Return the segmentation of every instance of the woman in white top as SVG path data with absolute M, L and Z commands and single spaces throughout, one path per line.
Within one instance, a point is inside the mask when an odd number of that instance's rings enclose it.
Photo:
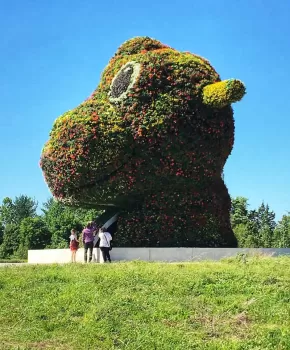
M 99 245 L 100 249 L 102 253 L 104 263 L 105 262 L 108 260 L 110 263 L 111 261 L 111 260 L 109 252 L 111 249 L 111 243 L 112 237 L 110 233 L 105 231 L 104 227 L 99 230 L 98 236 L 100 240 Z

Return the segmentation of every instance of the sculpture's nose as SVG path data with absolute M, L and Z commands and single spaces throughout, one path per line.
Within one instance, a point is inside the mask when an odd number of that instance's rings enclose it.
M 127 146 L 130 135 L 126 135 L 124 129 L 120 127 L 123 121 L 111 123 L 111 119 L 102 119 L 97 115 L 95 103 L 91 101 L 81 105 L 74 110 L 66 113 L 55 121 L 49 140 L 43 149 L 40 164 L 46 181 L 54 196 L 58 198 L 67 197 L 102 180 L 104 176 L 110 174 L 117 169 L 124 160 L 128 152 Z
M 226 80 L 208 85 L 204 87 L 203 92 L 203 103 L 212 107 L 221 108 L 225 106 L 235 102 L 240 101 L 245 94 L 246 90 L 245 86 L 240 80 L 234 79 Z

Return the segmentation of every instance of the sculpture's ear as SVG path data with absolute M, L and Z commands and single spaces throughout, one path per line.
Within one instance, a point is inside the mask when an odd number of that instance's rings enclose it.
M 127 41 L 120 46 L 117 51 L 115 55 L 117 56 L 132 55 L 140 53 L 146 53 L 144 52 L 160 49 L 169 47 L 163 44 L 159 41 L 148 37 L 136 37 Z
M 203 103 L 212 107 L 221 108 L 232 103 L 239 101 L 242 99 L 246 92 L 245 85 L 240 80 L 234 79 L 228 79 L 230 80 L 225 80 L 208 85 L 203 88 Z

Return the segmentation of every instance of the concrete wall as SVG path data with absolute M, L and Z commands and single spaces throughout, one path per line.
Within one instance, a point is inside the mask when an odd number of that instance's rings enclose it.
M 257 249 L 243 248 L 114 248 L 110 253 L 113 261 L 128 261 L 132 260 L 155 261 L 165 261 L 169 262 L 209 260 L 219 260 L 223 258 L 235 256 L 240 253 L 264 254 L 269 256 L 290 255 L 290 248 L 261 248 Z M 69 249 L 46 249 L 42 250 L 28 250 L 28 263 L 66 263 L 70 262 L 71 253 Z M 95 248 L 94 250 L 93 259 L 94 262 L 103 262 L 99 249 Z M 77 262 L 83 262 L 84 249 L 80 248 L 77 252 L 76 258 Z
M 36 263 L 40 264 L 55 263 L 66 263 L 70 262 L 71 258 L 71 253 L 70 249 L 44 249 L 42 250 L 28 250 L 28 263 Z M 76 257 L 76 261 L 79 262 L 83 262 L 84 258 L 84 250 L 85 249 L 81 248 L 77 251 Z M 100 253 L 99 249 L 94 249 L 93 254 L 93 261 L 95 262 L 99 262 L 99 253 Z

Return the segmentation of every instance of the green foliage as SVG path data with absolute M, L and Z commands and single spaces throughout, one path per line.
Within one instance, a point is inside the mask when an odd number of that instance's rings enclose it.
M 275 213 L 269 209 L 269 205 L 263 202 L 257 210 L 248 210 L 248 200 L 243 197 L 237 197 L 232 199 L 231 222 L 234 232 L 237 238 L 239 247 L 254 247 L 256 248 L 261 247 L 265 248 L 278 247 L 290 247 L 290 243 L 289 216 L 284 215 L 276 228 Z
M 5 197 L 0 208 L 0 220 L 5 227 L 7 224 L 20 224 L 23 218 L 32 217 L 36 217 L 36 211 L 38 203 L 30 197 L 25 195 L 20 195 L 13 200 L 9 197 Z
M 71 229 L 75 229 L 80 233 L 82 229 L 88 222 L 97 218 L 101 213 L 101 211 L 68 207 L 61 203 L 57 202 L 52 198 L 43 204 L 42 210 L 43 214 L 39 216 L 36 215 L 36 207 L 37 203 L 29 197 L 22 195 L 13 200 L 8 197 L 4 199 L 0 209 L 0 218 L 5 224 L 5 226 L 0 223 L 0 258 L 10 259 L 15 258 L 26 259 L 28 249 L 59 248 L 67 248 L 69 243 L 69 237 Z
M 133 262 L 107 265 L 88 264 L 37 266 L 25 266 L 9 268 L 0 268 L 0 322 L 1 326 L 0 339 L 0 349 L 26 349 L 85 350 L 89 349 L 108 350 L 133 350 L 142 349 L 182 350 L 186 349 L 205 350 L 288 350 L 290 342 L 290 309 L 289 296 L 290 258 L 285 258 L 241 257 L 220 262 L 178 263 L 174 264 Z
M 277 247 L 283 248 L 290 247 L 290 213 L 287 214 L 289 215 L 283 215 L 282 219 L 279 221 L 276 227 L 274 232 L 275 236 L 275 242 Z
M 51 248 L 61 248 L 68 247 L 68 239 L 70 232 L 72 228 L 77 229 L 78 231 L 82 228 L 80 224 L 77 220 L 74 213 L 72 209 L 65 207 L 63 204 L 51 199 L 45 203 L 44 202 L 43 214 L 44 212 L 43 219 L 50 232 L 52 232 L 52 242 Z
M 35 218 L 29 217 L 22 220 L 20 226 L 20 242 L 28 249 L 42 249 L 50 243 L 51 239 L 51 234 L 42 218 L 38 217 Z
M 3 241 L 0 248 L 0 258 L 6 258 L 9 256 L 14 254 L 17 250 L 19 246 L 20 242 L 20 230 L 19 225 L 15 224 L 16 223 L 12 223 L 6 225 L 4 230 Z
M 0 259 L 26 259 L 28 249 L 56 248 L 68 248 L 70 231 L 73 228 L 77 230 L 80 237 L 81 231 L 88 221 L 96 220 L 99 225 L 101 225 L 114 215 L 116 210 L 113 206 L 110 210 L 104 211 L 93 209 L 83 209 L 65 206 L 62 202 L 58 202 L 51 198 L 44 204 L 42 210 L 43 214 L 39 216 L 35 216 L 34 210 L 30 210 L 32 217 L 23 218 L 20 223 L 12 222 L 15 201 L 7 197 L 3 202 L 0 208 L 1 218 L 6 225 L 0 224 Z M 284 216 L 276 225 L 274 212 L 270 210 L 269 205 L 262 203 L 258 209 L 252 210 L 248 210 L 248 200 L 243 197 L 232 198 L 231 218 L 231 222 L 239 247 L 252 247 L 256 248 L 263 247 L 274 247 L 283 248 L 290 247 L 290 214 Z M 167 226 L 167 221 L 162 222 L 162 217 L 159 216 L 155 221 L 153 214 L 152 217 L 147 216 L 146 220 L 148 225 L 155 228 L 160 231 L 160 237 Z M 127 246 L 129 238 L 136 244 L 136 237 L 130 233 L 126 233 L 124 240 L 119 230 L 114 238 L 115 246 Z M 208 239 L 216 240 L 215 233 L 215 222 L 209 220 L 206 227 Z M 135 227 L 138 229 L 140 222 L 131 220 L 126 223 L 132 226 L 130 231 L 134 233 Z M 181 219 L 186 220 L 188 210 L 185 205 Z M 141 246 L 146 246 L 146 235 L 137 243 Z M 179 242 L 179 237 L 173 235 L 171 238 L 173 242 Z M 155 198 L 156 203 L 162 202 L 162 198 Z M 176 225 L 176 230 L 182 230 L 181 226 Z M 153 204 L 150 210 L 154 213 L 155 208 Z M 122 217 L 118 224 L 122 226 Z M 178 199 L 182 205 L 182 199 Z M 208 245 L 213 244 L 209 240 Z M 203 238 L 203 244 L 206 243 Z M 146 228 L 144 225 L 144 233 Z
M 253 231 L 251 227 L 251 223 L 249 222 L 247 223 L 243 223 L 239 224 L 233 229 L 238 241 L 238 246 L 242 248 L 245 247 L 250 248 L 254 248 L 259 247 L 257 236 L 253 234 Z
M 0 247 L 3 241 L 4 231 L 4 226 L 0 220 Z
M 14 253 L 11 259 L 20 259 L 27 260 L 28 258 L 28 248 L 25 244 L 21 242 L 18 247 L 16 251 Z
M 275 213 L 272 211 L 270 211 L 269 206 L 267 203 L 265 206 L 264 201 L 259 208 L 257 213 L 257 217 L 259 228 L 263 229 L 261 228 L 267 227 L 271 229 L 273 231 L 276 225 L 275 220 Z
M 2 204 L 0 208 L 0 218 L 1 224 L 5 226 L 5 225 L 13 223 L 14 217 L 14 205 L 12 199 L 8 197 L 5 197 L 2 202 Z
M 14 222 L 20 224 L 23 219 L 31 217 L 36 217 L 36 210 L 38 205 L 37 201 L 36 201 L 30 197 L 25 195 L 19 195 L 21 196 L 15 198 L 13 202 L 13 208 Z
M 43 219 L 48 229 L 52 234 L 51 243 L 49 246 L 51 248 L 68 248 L 68 238 L 70 235 L 71 229 L 75 229 L 79 234 L 87 223 L 88 222 L 96 219 L 96 217 L 100 215 L 101 211 L 95 210 L 96 209 L 87 210 L 79 208 L 75 208 L 66 206 L 62 203 L 55 200 L 51 198 L 47 202 L 43 204 Z
M 248 199 L 244 197 L 237 197 L 231 199 L 231 224 L 234 229 L 237 225 L 243 224 L 246 224 L 248 221 Z
M 6 258 L 12 256 L 23 258 L 27 258 L 27 252 L 28 246 L 22 239 L 20 231 L 20 228 L 22 221 L 28 218 L 30 219 L 36 217 L 37 202 L 29 196 L 24 195 L 20 195 L 13 200 L 8 197 L 4 198 L 0 207 L 0 258 Z

